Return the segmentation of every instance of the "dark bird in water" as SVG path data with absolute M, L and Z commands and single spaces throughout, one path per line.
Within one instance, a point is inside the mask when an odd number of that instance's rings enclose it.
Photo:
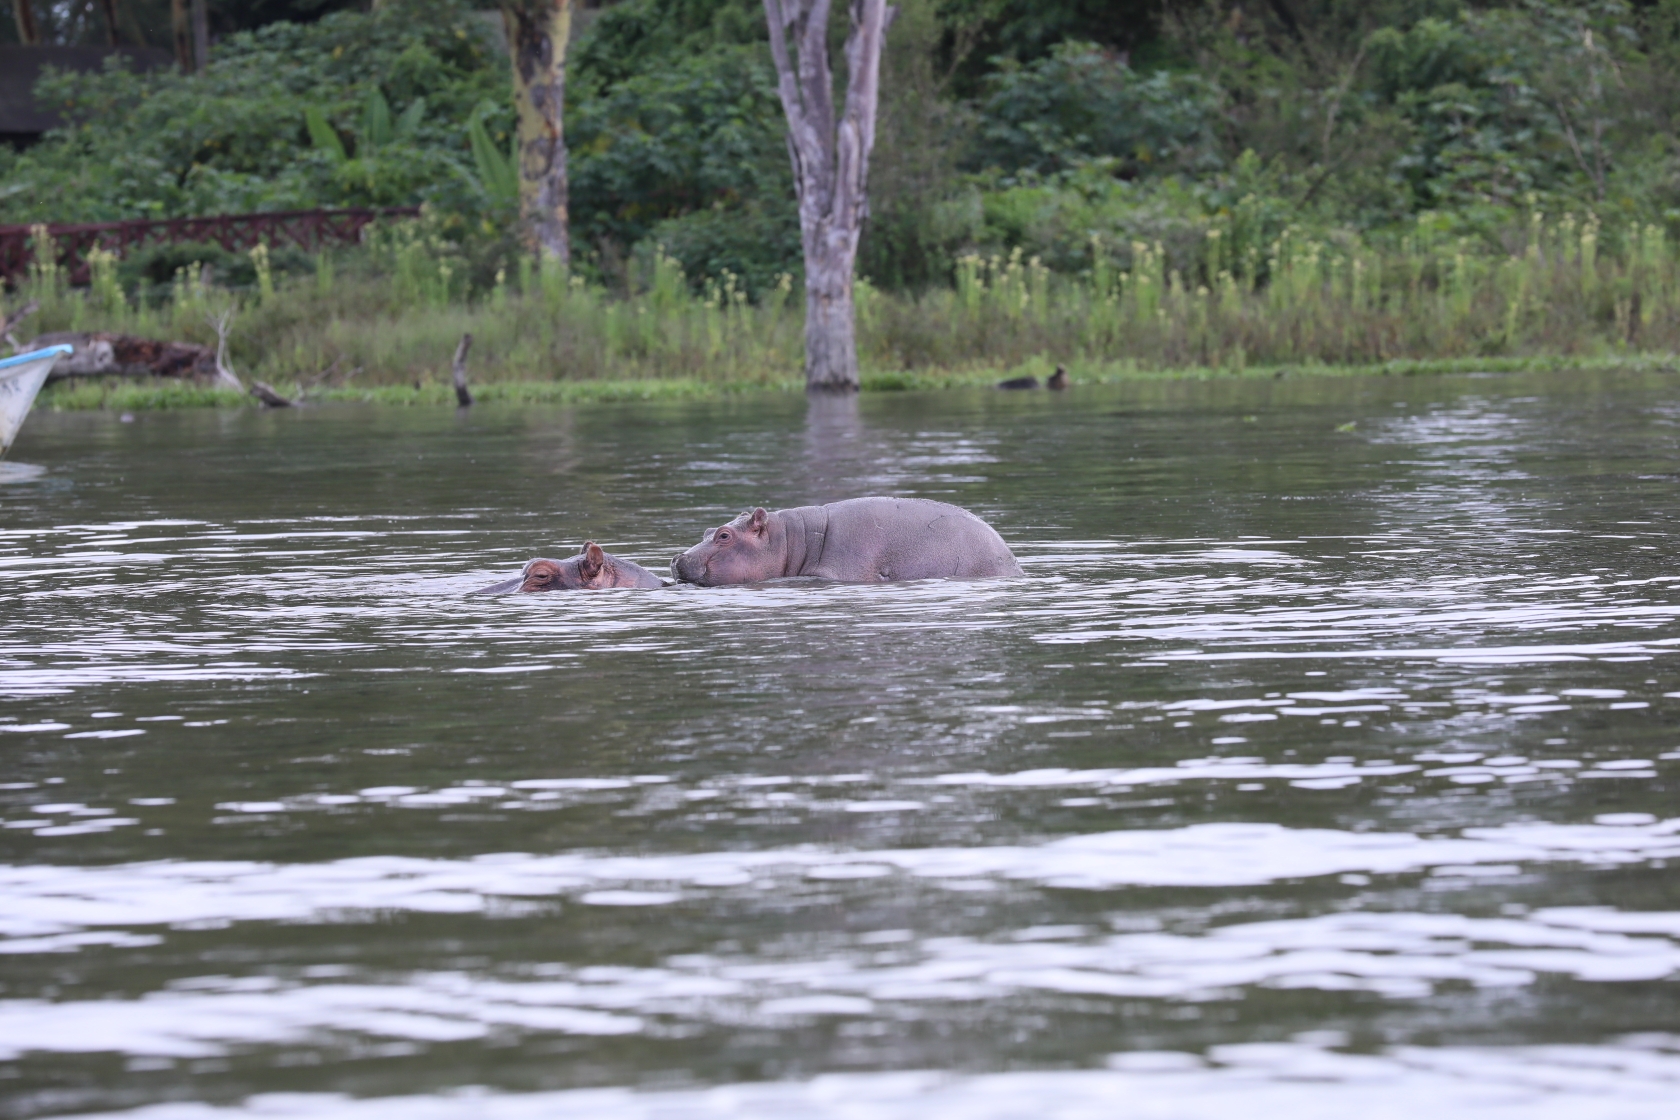
M 1041 386 L 1037 376 L 1027 375 L 997 382 L 995 387 L 1004 390 L 1036 390 Z M 1065 367 L 1058 364 L 1053 374 L 1047 379 L 1046 386 L 1052 390 L 1062 390 L 1067 388 L 1069 384 Z

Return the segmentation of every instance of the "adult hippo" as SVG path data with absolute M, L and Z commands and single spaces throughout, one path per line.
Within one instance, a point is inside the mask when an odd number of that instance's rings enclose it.
M 1024 575 L 1011 550 L 987 523 L 960 507 L 932 500 L 865 497 L 818 506 L 805 506 L 769 512 L 759 507 L 705 533 L 701 542 L 674 558 L 671 569 L 679 580 L 704 586 L 734 585 L 784 577 L 805 576 L 845 582 L 880 582 L 938 578 L 968 579 Z
M 605 552 L 594 541 L 587 541 L 579 555 L 563 560 L 539 558 L 528 561 L 520 577 L 480 589 L 472 594 L 534 593 L 554 590 L 631 588 L 656 589 L 665 586 L 659 577 L 639 565 Z

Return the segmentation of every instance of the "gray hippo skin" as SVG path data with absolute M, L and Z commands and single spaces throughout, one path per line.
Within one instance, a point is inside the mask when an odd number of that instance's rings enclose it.
M 940 578 L 967 579 L 1020 576 L 1024 574 L 1008 546 L 986 522 L 960 507 L 930 500 L 866 497 L 819 506 L 806 506 L 770 512 L 759 507 L 705 533 L 701 542 L 673 559 L 672 570 L 679 580 L 708 587 L 749 583 L 781 577 L 805 576 L 845 582 L 880 582 Z
M 578 556 L 563 560 L 540 558 L 527 562 L 521 576 L 472 592 L 479 595 L 541 592 L 554 590 L 632 588 L 659 589 L 665 585 L 656 575 L 636 564 L 605 552 L 594 541 L 588 541 Z

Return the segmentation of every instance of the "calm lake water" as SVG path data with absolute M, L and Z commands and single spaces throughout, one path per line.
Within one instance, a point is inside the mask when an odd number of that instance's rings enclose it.
M 799 397 L 454 412 L 360 408 L 31 417 L 0 488 L 0 1116 L 108 1113 L 160 1118 L 867 1117 L 1657 1117 L 1680 1099 L 1680 567 L 1680 378 L 1574 375 L 1162 384 L 1044 393 L 881 394 L 812 410 Z M 466 597 L 534 555 L 570 556 L 585 537 L 656 569 L 734 512 L 871 494 L 949 499 L 989 518 L 1021 556 L 1027 580 Z

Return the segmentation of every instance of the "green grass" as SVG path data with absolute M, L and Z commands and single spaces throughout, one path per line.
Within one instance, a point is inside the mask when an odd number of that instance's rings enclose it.
M 1597 221 L 1566 216 L 1549 224 L 1539 214 L 1497 246 L 1438 235 L 1427 222 L 1399 245 L 1376 246 L 1354 237 L 1285 233 L 1265 253 L 1232 254 L 1225 238 L 1208 236 L 1203 259 L 1189 269 L 1172 268 L 1159 245 L 1091 246 L 1091 268 L 1080 274 L 1055 273 L 1022 254 L 960 261 L 951 287 L 910 294 L 857 286 L 858 340 L 866 391 L 887 391 L 976 385 L 1066 364 L 1076 381 L 1343 373 L 1394 374 L 1671 364 L 1680 347 L 1680 255 L 1658 227 L 1633 225 L 1602 241 Z M 214 315 L 235 312 L 229 352 L 236 372 L 308 399 L 446 405 L 451 356 L 462 333 L 474 334 L 469 374 L 479 400 L 517 402 L 693 397 L 798 388 L 803 340 L 802 303 L 789 279 L 755 304 L 730 279 L 694 294 L 674 261 L 661 257 L 646 289 L 614 294 L 558 272 L 535 272 L 465 296 L 444 282 L 421 284 L 437 261 L 399 238 L 385 239 L 313 277 L 273 278 L 253 292 L 229 292 L 184 270 L 167 299 L 145 303 L 122 289 L 111 257 L 97 259 L 91 287 L 71 291 L 51 269 L 37 272 L 17 298 L 41 300 L 37 330 L 103 330 L 212 343 Z M 181 407 L 229 403 L 239 398 L 195 386 L 55 386 L 46 407 Z
M 767 383 L 758 381 L 726 382 L 682 378 L 668 379 L 582 381 L 508 381 L 472 385 L 474 401 L 487 404 L 525 404 L 708 398 L 746 392 L 793 391 L 801 387 L 798 382 Z M 226 389 L 203 386 L 187 381 L 104 378 L 57 382 L 44 388 L 36 407 L 59 411 L 90 410 L 134 411 L 210 407 L 261 407 L 255 398 Z M 297 383 L 283 383 L 275 388 L 301 403 L 350 402 L 398 406 L 453 406 L 457 403 L 452 384 L 437 381 L 418 384 L 342 387 L 301 392 Z
M 770 391 L 791 391 L 801 387 L 796 381 L 768 382 L 757 380 L 735 382 L 686 378 L 665 379 L 574 381 L 508 381 L 483 383 L 470 387 L 476 402 L 506 404 L 577 403 L 584 402 L 712 398 L 734 394 Z M 361 388 L 335 388 L 305 398 L 310 400 L 345 401 L 410 406 L 456 405 L 457 401 L 452 384 L 433 382 L 412 386 L 373 386 Z
M 248 402 L 255 403 L 251 398 L 227 389 L 201 385 L 189 381 L 100 378 L 92 380 L 75 379 L 54 383 L 44 388 L 37 400 L 36 407 L 54 410 L 97 410 L 130 411 L 214 407 L 239 407 Z
M 1074 385 L 1103 385 L 1137 381 L 1234 379 L 1265 380 L 1289 377 L 1428 376 L 1460 374 L 1565 371 L 1611 371 L 1680 372 L 1680 354 L 1663 352 L 1606 356 L 1537 356 L 1516 358 L 1400 360 L 1371 364 L 1300 364 L 1236 368 L 1190 367 L 1151 369 L 1125 363 L 1068 365 Z M 800 381 L 672 379 L 578 381 L 503 381 L 472 385 L 475 402 L 490 405 L 565 404 L 612 401 L 695 400 L 764 393 L 793 393 L 803 389 Z M 189 382 L 105 378 L 94 381 L 66 381 L 47 386 L 36 406 L 54 411 L 97 410 L 128 411 L 215 407 L 261 407 L 253 397 Z M 862 378 L 862 392 L 878 393 L 986 388 L 1005 378 L 1034 374 L 1043 379 L 1052 367 L 1040 359 L 1005 369 L 919 372 L 889 371 L 866 373 Z M 304 393 L 301 404 L 358 403 L 406 407 L 455 407 L 454 387 L 444 381 L 418 384 L 335 388 Z M 296 395 L 297 384 L 281 384 L 278 390 Z

